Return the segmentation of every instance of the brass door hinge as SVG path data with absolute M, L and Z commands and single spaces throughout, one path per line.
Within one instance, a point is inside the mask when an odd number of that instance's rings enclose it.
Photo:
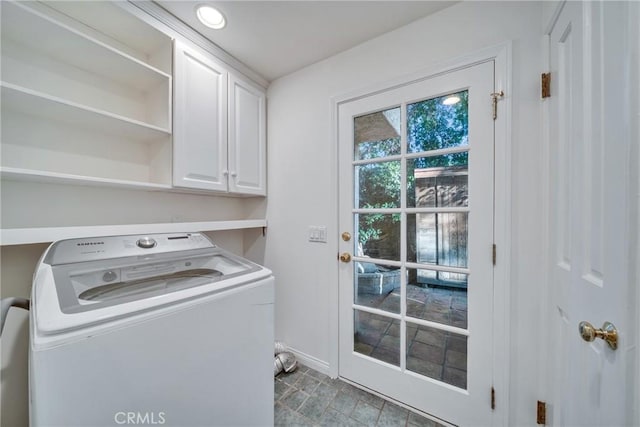
M 496 244 L 493 244 L 492 249 L 492 262 L 494 266 L 496 265 L 497 255 L 497 249 Z
M 537 401 L 537 424 L 541 425 L 545 425 L 546 423 L 546 403 L 541 401 Z
M 551 96 L 550 83 L 551 85 L 551 73 L 543 73 L 541 76 L 541 96 L 543 99 Z
M 491 387 L 491 409 L 494 410 L 495 410 L 496 404 L 495 399 L 495 391 L 494 387 Z

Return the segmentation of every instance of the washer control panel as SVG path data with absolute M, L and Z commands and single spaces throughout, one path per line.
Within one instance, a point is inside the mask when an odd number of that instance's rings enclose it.
M 126 236 L 112 236 L 63 240 L 52 244 L 45 257 L 44 262 L 51 265 L 65 264 L 133 256 L 147 255 L 189 250 L 213 248 L 217 247 L 202 233 L 172 233 L 170 234 L 134 235 Z

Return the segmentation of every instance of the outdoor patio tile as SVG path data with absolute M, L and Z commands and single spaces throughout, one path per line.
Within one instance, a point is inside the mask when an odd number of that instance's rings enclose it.
M 365 355 L 369 355 L 373 352 L 374 348 L 372 345 L 366 344 L 355 340 L 354 345 L 354 351 L 358 352 Z
M 466 371 L 461 370 L 453 368 L 445 367 L 443 374 L 443 381 L 449 384 L 462 388 L 466 389 L 467 375 Z
M 409 356 L 422 360 L 427 361 L 433 363 L 442 365 L 444 361 L 444 348 L 442 347 L 425 344 L 418 342 L 414 342 L 411 347 L 409 351 Z
M 440 323 L 450 325 L 451 319 L 450 310 L 435 309 L 427 307 L 422 316 L 421 319 Z
M 384 333 L 380 331 L 358 330 L 354 337 L 354 341 L 359 343 L 363 343 L 374 347 L 378 344 Z
M 437 364 L 426 361 L 412 357 L 407 357 L 407 369 L 425 376 L 435 379 L 440 380 L 442 377 L 443 366 L 441 364 Z
M 466 353 L 464 353 L 448 349 L 446 352 L 445 366 L 451 367 L 463 370 L 466 370 L 467 364 L 467 357 Z
M 447 350 L 451 350 L 461 352 L 467 354 L 467 338 L 461 335 L 453 334 L 449 334 L 447 341 Z
M 389 328 L 387 331 L 387 335 L 389 335 L 395 337 L 399 337 L 400 335 L 400 325 L 396 323 L 393 323 Z
M 431 345 L 438 347 L 444 347 L 445 343 L 446 333 L 436 329 L 431 328 L 423 330 L 418 330 L 414 340 L 415 341 Z
M 378 345 L 379 348 L 383 348 L 388 350 L 399 351 L 400 344 L 400 340 L 399 337 L 397 337 L 390 335 L 384 335 L 380 341 Z
M 391 350 L 381 347 L 376 347 L 371 354 L 370 357 L 372 357 L 395 366 L 400 366 L 400 353 L 399 346 L 396 350 Z

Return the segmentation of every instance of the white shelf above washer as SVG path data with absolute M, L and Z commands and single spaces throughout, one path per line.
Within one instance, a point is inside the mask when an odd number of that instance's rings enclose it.
M 72 185 L 85 185 L 107 187 L 129 189 L 135 189 L 151 191 L 168 191 L 172 189 L 171 185 L 165 184 L 106 178 L 83 176 L 79 175 L 45 171 L 41 171 L 21 168 L 5 167 L 0 167 L 0 177 L 5 180 L 48 183 Z
M 256 220 L 243 220 L 196 222 L 141 224 L 113 225 L 97 226 L 19 228 L 0 230 L 0 246 L 46 243 L 64 239 L 114 235 L 143 234 L 180 232 L 194 232 L 236 230 L 267 227 L 267 222 L 264 218 Z
M 6 82 L 0 81 L 1 94 L 3 107 L 22 113 L 67 123 L 92 129 L 99 129 L 103 132 L 117 136 L 121 136 L 144 142 L 158 139 L 171 134 L 171 129 L 163 128 L 136 120 L 46 94 Z

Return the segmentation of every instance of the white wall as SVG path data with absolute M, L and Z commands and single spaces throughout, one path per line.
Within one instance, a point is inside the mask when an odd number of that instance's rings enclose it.
M 541 4 L 530 2 L 463 2 L 273 82 L 268 90 L 269 189 L 267 215 L 269 226 L 265 251 L 266 264 L 276 273 L 276 337 L 321 366 L 328 367 L 332 345 L 329 328 L 329 294 L 337 285 L 337 221 L 336 163 L 331 114 L 331 98 L 437 65 L 445 61 L 509 40 L 513 41 L 512 142 L 512 212 L 513 229 L 511 261 L 511 356 L 510 425 L 534 425 L 537 394 L 537 346 L 531 332 L 535 327 L 539 311 L 538 291 L 543 284 L 540 266 L 542 247 L 539 240 L 540 220 L 542 216 L 541 190 L 537 182 L 541 162 L 539 76 L 541 72 Z M 306 242 L 308 225 L 327 225 L 329 242 L 324 244 Z M 498 390 L 497 401 L 499 406 L 502 398 Z

